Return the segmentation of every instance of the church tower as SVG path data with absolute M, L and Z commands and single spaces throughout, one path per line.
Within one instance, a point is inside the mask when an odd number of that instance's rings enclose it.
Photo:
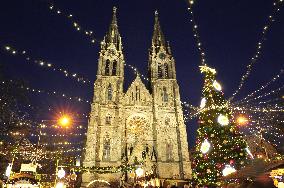
M 157 152 L 157 169 L 160 177 L 183 179 L 188 179 L 191 175 L 191 170 L 189 158 L 188 142 L 187 141 L 186 127 L 184 122 L 182 108 L 180 98 L 179 87 L 176 78 L 175 61 L 171 51 L 170 45 L 166 41 L 160 25 L 157 10 L 155 13 L 155 21 L 152 41 L 152 45 L 149 52 L 149 58 L 148 69 L 150 77 L 150 82 L 153 101 L 153 131 L 155 132 L 155 136 Z
M 108 31 L 101 43 L 101 49 L 99 53 L 97 76 L 94 86 L 94 94 L 93 101 L 91 105 L 91 110 L 86 143 L 86 150 L 84 156 L 83 166 L 88 167 L 98 167 L 117 166 L 121 165 L 121 147 L 120 149 L 121 140 L 119 134 L 121 131 L 119 124 L 121 111 L 119 107 L 121 106 L 121 100 L 123 96 L 124 68 L 124 56 L 122 50 L 122 46 L 121 37 L 118 28 L 116 13 L 116 9 L 114 6 L 112 20 Z M 83 184 L 99 178 L 98 176 L 89 173 L 85 173 L 82 178 Z M 115 145 L 117 147 L 111 147 Z M 108 177 L 107 179 L 112 179 Z

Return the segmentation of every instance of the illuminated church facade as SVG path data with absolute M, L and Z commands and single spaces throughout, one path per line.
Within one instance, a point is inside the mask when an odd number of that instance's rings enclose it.
M 97 76 L 94 86 L 94 97 L 92 102 L 83 162 L 83 167 L 116 167 L 123 165 L 143 164 L 142 167 L 144 175 L 153 174 L 161 179 L 177 179 L 182 180 L 191 178 L 191 164 L 189 158 L 187 135 L 180 98 L 179 86 L 176 79 L 175 61 L 168 43 L 166 42 L 160 26 L 157 11 L 155 14 L 155 22 L 152 43 L 149 53 L 148 68 L 150 85 L 146 87 L 140 78 L 139 73 L 126 91 L 124 91 L 124 71 L 125 63 L 123 51 L 122 40 L 118 28 L 116 13 L 116 8 L 114 8 L 112 20 L 109 30 L 101 43 L 101 49 L 99 53 Z M 87 173 L 82 174 L 82 187 L 86 187 L 91 182 L 95 180 L 101 180 L 109 182 L 118 182 L 126 178 L 124 172 L 108 173 Z M 127 179 L 131 181 L 130 174 Z

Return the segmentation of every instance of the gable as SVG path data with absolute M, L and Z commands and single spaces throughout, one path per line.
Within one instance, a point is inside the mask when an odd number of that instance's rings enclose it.
M 132 83 L 125 94 L 122 101 L 124 105 L 135 105 L 146 106 L 151 105 L 152 101 L 152 97 L 151 95 L 141 80 L 139 76 L 137 76 L 135 80 Z

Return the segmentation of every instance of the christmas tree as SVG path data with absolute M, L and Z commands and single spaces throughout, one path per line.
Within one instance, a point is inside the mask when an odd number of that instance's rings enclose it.
M 197 133 L 196 150 L 194 158 L 194 178 L 199 185 L 204 185 L 212 187 L 221 185 L 221 183 L 219 178 L 227 175 L 241 168 L 245 164 L 245 160 L 247 155 L 246 150 L 246 143 L 238 131 L 233 119 L 229 104 L 225 99 L 223 94 L 221 85 L 216 80 L 216 70 L 205 65 L 200 67 L 201 73 L 205 74 L 205 81 L 202 93 L 203 98 L 202 98 L 200 106 L 199 127 Z

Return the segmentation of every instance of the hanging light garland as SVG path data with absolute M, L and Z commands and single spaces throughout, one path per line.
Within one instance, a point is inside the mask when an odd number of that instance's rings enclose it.
M 276 18 L 277 14 L 280 12 L 280 8 L 281 8 L 283 4 L 283 0 L 275 0 L 273 4 L 273 8 L 272 12 L 268 17 L 264 26 L 263 26 L 261 35 L 256 47 L 256 51 L 252 58 L 251 59 L 249 64 L 247 65 L 245 74 L 241 77 L 241 80 L 238 87 L 229 100 L 233 100 L 234 98 L 239 92 L 243 86 L 245 82 L 248 78 L 251 72 L 254 65 L 256 64 L 260 57 L 263 50 L 264 44 L 265 43 L 267 34 Z
M 124 63 L 124 65 L 131 69 L 134 73 L 136 76 L 138 74 L 142 79 L 148 82 L 150 81 L 148 77 L 142 74 L 137 70 L 139 69 L 134 66 L 129 64 Z
M 72 26 L 76 31 L 81 33 L 86 36 L 89 41 L 91 41 L 91 44 L 93 44 L 97 41 L 92 30 L 84 29 L 75 19 L 73 14 L 63 11 L 56 6 L 52 3 L 49 2 L 48 4 L 50 12 L 51 12 L 59 16 L 61 16 L 67 19 L 72 25 Z
M 188 11 L 189 12 L 191 16 L 190 21 L 192 23 L 192 27 L 193 35 L 195 40 L 196 46 L 200 54 L 201 62 L 202 65 L 205 65 L 206 61 L 206 56 L 204 48 L 202 44 L 198 28 L 197 22 L 196 22 L 193 10 L 194 1 L 192 0 L 188 0 L 188 6 L 189 4 Z
M 56 72 L 60 72 L 60 73 L 64 74 L 64 76 L 72 79 L 75 80 L 80 83 L 85 84 L 90 84 L 91 82 L 91 81 L 81 76 L 80 74 L 69 71 L 64 68 L 58 67 L 51 63 L 47 61 L 41 60 L 36 59 L 29 55 L 28 54 L 26 50 L 18 50 L 10 45 L 9 45 L 5 44 L 7 45 L 2 45 L 2 47 L 1 49 L 5 50 L 5 51 L 14 56 L 19 56 L 25 59 L 27 62 L 36 64 L 37 65 L 48 70 Z
M 244 98 L 240 100 L 235 102 L 236 103 L 238 103 L 244 101 L 249 98 L 252 97 L 257 93 L 263 90 L 276 81 L 278 80 L 276 79 L 279 79 L 284 72 L 284 69 L 281 69 L 279 74 L 278 74 L 271 79 L 270 81 L 263 85 L 258 89 L 254 91 L 248 95 Z
M 88 100 L 86 100 L 80 97 L 72 97 L 67 95 L 63 93 L 60 93 L 56 91 L 47 91 L 33 88 L 29 87 L 24 87 L 23 85 L 22 89 L 23 89 L 34 94 L 42 94 L 40 93 L 46 94 L 50 96 L 53 96 L 65 98 L 65 99 L 78 102 L 81 102 L 88 103 L 89 105 L 90 101 Z M 6 84 L 5 80 L 4 82 L 3 80 L 1 83 L 0 81 L 0 85 L 2 85 Z M 15 81 L 12 80 L 8 80 L 12 83 Z
M 251 101 L 257 100 L 261 98 L 269 96 L 278 93 L 276 92 L 281 92 L 279 91 L 283 90 L 284 86 L 283 84 L 282 86 L 276 89 L 271 91 L 255 97 L 244 101 L 238 103 L 239 105 L 245 103 L 247 103 Z
M 268 135 L 268 139 L 260 138 L 262 139 L 269 143 L 273 145 L 281 146 L 281 141 L 284 137 L 283 132 L 279 126 L 284 123 L 284 121 L 278 120 L 279 114 L 284 112 L 284 109 L 280 110 L 272 110 L 268 108 L 266 109 L 260 109 L 259 107 L 254 110 L 252 110 L 244 107 L 242 108 L 234 108 L 235 112 L 241 111 L 240 112 L 240 113 L 247 114 L 253 114 L 249 116 L 248 117 L 248 125 L 244 127 L 244 128 L 248 130 L 250 132 L 243 131 L 241 132 L 245 135 L 252 134 L 252 135 L 256 135 L 258 134 L 260 130 L 267 135 Z M 272 142 L 269 141 L 271 140 Z

